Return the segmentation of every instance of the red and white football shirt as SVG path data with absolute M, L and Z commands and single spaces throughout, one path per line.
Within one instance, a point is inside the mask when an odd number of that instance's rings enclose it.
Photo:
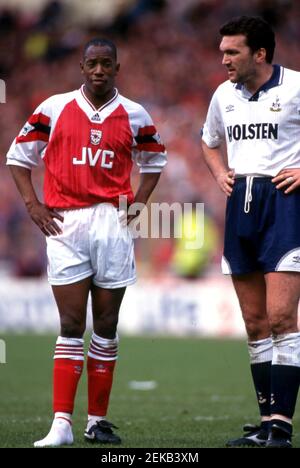
M 99 203 L 106 202 L 118 205 L 120 195 L 127 196 L 129 204 L 134 200 L 130 182 L 130 177 L 133 161 L 140 167 L 140 172 L 160 172 L 166 163 L 166 152 L 150 116 L 142 106 L 120 95 L 116 89 L 113 98 L 99 109 L 95 108 L 85 95 L 82 88 L 69 93 L 51 96 L 36 109 L 12 144 L 7 155 L 7 164 L 20 166 L 30 169 L 38 165 L 40 159 L 43 159 L 45 166 L 44 194 L 45 204 L 51 208 L 60 208 L 64 209 L 89 206 Z

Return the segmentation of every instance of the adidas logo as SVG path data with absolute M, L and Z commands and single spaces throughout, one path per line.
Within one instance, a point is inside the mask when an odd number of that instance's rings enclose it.
M 101 118 L 98 112 L 92 116 L 91 120 L 94 122 L 101 122 Z

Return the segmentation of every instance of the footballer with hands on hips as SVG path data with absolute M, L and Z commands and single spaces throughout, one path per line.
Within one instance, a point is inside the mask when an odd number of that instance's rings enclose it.
M 50 431 L 46 437 L 34 443 L 35 447 L 59 446 L 73 443 L 72 416 L 77 386 L 83 369 L 84 359 L 84 335 L 86 324 L 87 303 L 90 293 L 92 302 L 93 328 L 87 358 L 88 390 L 88 411 L 87 424 L 84 436 L 86 440 L 102 444 L 121 444 L 121 437 L 113 430 L 117 428 L 106 419 L 116 360 L 118 356 L 118 340 L 117 327 L 119 311 L 126 287 L 136 281 L 133 241 L 128 226 L 121 222 L 118 209 L 119 197 L 126 197 L 129 205 L 135 202 L 146 204 L 159 179 L 162 170 L 166 163 L 166 152 L 150 116 L 142 106 L 122 96 L 115 87 L 115 80 L 120 68 L 115 44 L 109 40 L 96 38 L 85 44 L 82 60 L 80 64 L 84 82 L 79 90 L 53 96 L 44 101 L 33 113 L 8 151 L 7 163 L 32 219 L 46 236 L 48 263 L 48 277 L 59 312 L 61 330 L 55 346 L 53 380 L 53 406 L 54 418 Z M 44 203 L 39 200 L 31 180 L 31 172 L 42 159 L 45 164 Z M 140 167 L 140 183 L 135 196 L 131 190 L 130 179 L 133 161 Z
M 224 248 L 222 268 L 224 274 L 230 274 L 238 297 L 246 327 L 251 368 L 261 419 L 259 425 L 248 425 L 244 427 L 245 434 L 226 443 L 230 447 L 254 446 L 291 448 L 292 424 L 300 381 L 300 335 L 297 325 L 297 316 L 300 291 L 300 137 L 300 73 L 272 63 L 275 46 L 275 35 L 269 24 L 260 18 L 243 16 L 231 20 L 220 29 L 221 36 L 220 49 L 229 79 L 219 86 L 212 97 L 202 135 L 202 146 L 206 162 L 221 189 L 227 196 Z M 224 141 L 227 147 L 228 166 L 223 162 L 221 146 Z

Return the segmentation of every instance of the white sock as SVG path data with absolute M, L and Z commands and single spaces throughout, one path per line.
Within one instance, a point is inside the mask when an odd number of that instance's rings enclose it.
M 88 415 L 87 430 L 88 431 L 91 427 L 97 423 L 97 421 L 105 420 L 107 418 L 104 416 L 102 416 Z
M 300 367 L 300 333 L 298 332 L 293 333 L 278 335 L 273 338 L 274 351 L 272 363 L 274 365 L 286 365 L 291 366 Z
M 248 348 L 250 359 L 250 363 L 253 364 L 260 364 L 266 362 L 270 362 L 272 361 L 273 353 L 273 346 L 272 337 L 268 337 L 268 338 L 260 340 L 250 342 L 249 340 L 248 344 Z
M 64 417 L 59 417 L 61 416 L 56 417 L 57 414 L 68 414 L 66 413 L 56 413 L 50 431 L 46 437 L 34 443 L 34 447 L 55 447 L 63 445 L 71 445 L 73 442 L 73 437 L 71 421 L 69 421 Z
M 54 419 L 60 418 L 66 420 L 72 425 L 72 414 L 68 413 L 60 412 L 56 412 L 54 415 Z

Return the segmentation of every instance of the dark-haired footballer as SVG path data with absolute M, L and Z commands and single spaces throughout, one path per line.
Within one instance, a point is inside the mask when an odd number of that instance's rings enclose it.
M 300 335 L 297 324 L 297 316 L 300 293 L 300 220 L 299 212 L 300 200 L 300 73 L 272 63 L 275 46 L 274 33 L 269 24 L 260 18 L 243 16 L 229 21 L 220 29 L 221 37 L 220 49 L 229 79 L 219 86 L 212 98 L 203 132 L 203 148 L 205 159 L 220 188 L 228 197 L 227 203 L 224 254 L 222 265 L 223 273 L 230 274 L 238 297 L 246 327 L 251 368 L 261 419 L 258 426 L 246 425 L 244 436 L 228 441 L 228 447 L 244 446 L 291 447 L 292 423 L 300 381 Z M 223 162 L 221 148 L 222 141 L 227 145 L 228 165 Z

